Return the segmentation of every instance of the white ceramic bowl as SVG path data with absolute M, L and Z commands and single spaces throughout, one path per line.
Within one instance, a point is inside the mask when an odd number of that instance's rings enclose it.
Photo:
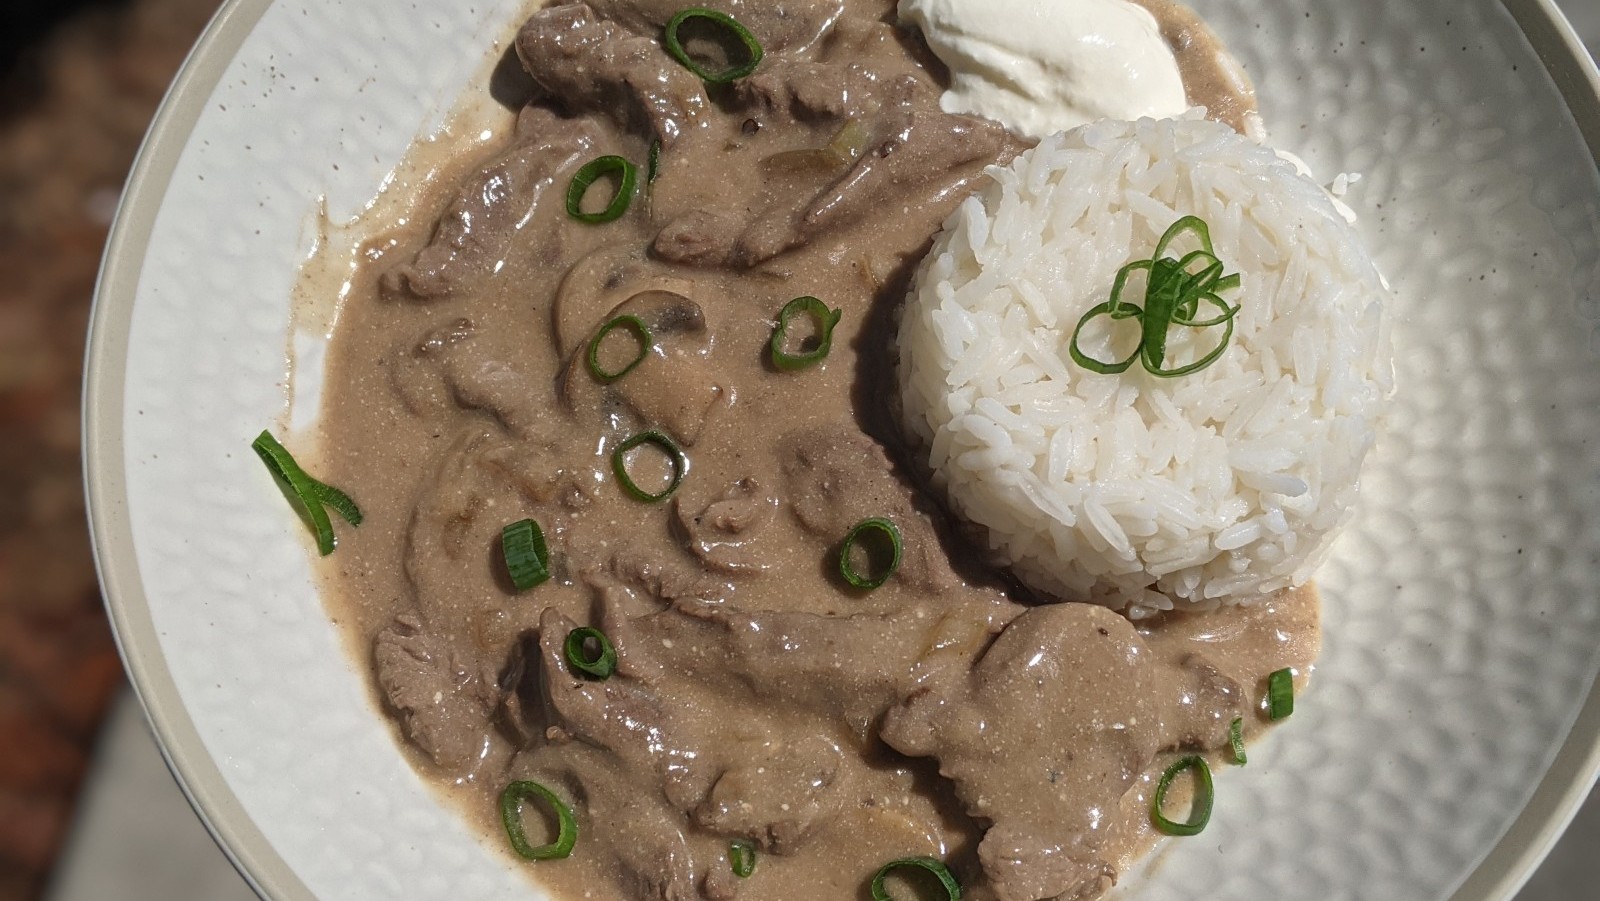
M 1203 836 L 1171 842 L 1120 890 L 1139 899 L 1485 899 L 1509 897 L 1557 836 L 1600 768 L 1600 429 L 1600 78 L 1549 0 L 1195 0 L 1255 79 L 1274 139 L 1322 174 L 1363 173 L 1347 198 L 1393 287 L 1400 396 L 1371 467 L 1361 514 L 1320 577 L 1326 600 L 1325 655 L 1293 721 L 1220 781 L 1217 814 Z M 518 2 L 400 4 L 387 0 L 233 0 L 212 24 L 172 89 L 138 162 L 108 249 L 92 325 L 85 411 L 88 490 L 101 577 L 126 663 L 175 772 L 206 823 L 254 886 L 271 899 L 540 898 L 516 867 L 438 803 L 398 752 L 318 598 L 301 528 L 247 444 L 263 426 L 314 414 L 316 340 L 290 333 L 291 289 L 317 225 L 320 198 L 336 222 L 358 210 L 417 135 L 430 131 L 482 73 L 523 12 Z M 290 344 L 299 362 L 291 393 Z

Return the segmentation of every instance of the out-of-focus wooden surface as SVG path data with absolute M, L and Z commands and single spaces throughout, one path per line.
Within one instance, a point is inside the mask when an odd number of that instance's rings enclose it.
M 79 391 L 84 335 L 102 244 L 127 168 L 166 86 L 216 0 L 143 0 L 124 9 L 101 2 L 70 19 L 11 65 L 0 84 L 0 422 L 0 899 L 39 898 L 71 819 L 74 802 L 108 703 L 123 679 L 101 606 L 86 534 L 79 459 Z M 4 43 L 14 48 L 25 21 L 38 21 L 13 6 L 3 15 Z

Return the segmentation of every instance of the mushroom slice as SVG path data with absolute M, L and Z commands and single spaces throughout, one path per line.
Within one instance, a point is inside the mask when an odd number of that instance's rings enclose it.
M 732 403 L 734 393 L 725 375 L 719 371 L 712 353 L 714 343 L 701 306 L 678 292 L 646 289 L 615 306 L 572 353 L 562 375 L 562 397 L 571 410 L 599 409 L 633 429 L 646 427 L 664 430 L 685 448 L 695 444 L 715 409 Z M 623 376 L 609 381 L 590 367 L 590 346 L 610 323 L 621 317 L 635 317 L 645 330 L 614 329 L 607 341 L 643 341 L 643 358 Z

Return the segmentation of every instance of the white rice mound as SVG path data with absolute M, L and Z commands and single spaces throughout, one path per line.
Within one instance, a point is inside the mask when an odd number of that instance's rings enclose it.
M 1200 609 L 1252 600 L 1307 580 L 1357 501 L 1359 471 L 1393 384 L 1391 353 L 1381 310 L 1387 288 L 1356 234 L 1321 188 L 1269 149 L 1195 113 L 1177 120 L 1100 121 L 1046 139 L 1006 167 L 993 167 L 990 184 L 952 214 L 916 276 L 899 330 L 899 378 L 905 426 L 921 441 L 936 484 L 959 515 L 985 528 L 991 549 L 1027 586 L 1059 598 L 1098 601 L 1138 617 L 1171 608 Z M 1162 233 L 1182 215 L 1206 220 L 1217 256 L 1243 283 L 1221 296 L 1241 308 L 1228 350 L 1207 369 L 1175 379 L 1153 377 L 1137 362 L 1121 375 L 1096 374 L 1073 362 L 1067 348 L 1081 315 L 1108 296 L 1117 270 L 1133 260 L 1150 258 Z M 1079 343 L 1096 360 L 1121 359 L 1138 343 L 1137 324 L 1123 324 L 1116 335 L 1102 316 Z M 1170 328 L 1166 367 L 1188 363 L 1216 345 L 1222 328 Z M 1199 246 L 1186 236 L 1167 253 L 1175 258 Z M 1142 277 L 1122 299 L 1143 305 Z

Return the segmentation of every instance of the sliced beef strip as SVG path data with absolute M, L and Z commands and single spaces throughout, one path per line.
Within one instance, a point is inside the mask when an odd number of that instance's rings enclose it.
M 825 36 L 839 19 L 844 9 L 843 0 L 708 0 L 698 6 L 729 14 L 746 27 L 769 55 L 803 52 Z M 655 38 L 662 34 L 668 21 L 687 6 L 680 0 L 587 0 L 600 16 L 619 23 L 639 35 Z
M 829 154 L 828 149 L 841 130 L 838 124 L 814 130 L 810 148 L 775 151 L 766 161 L 785 164 L 769 172 L 762 194 L 750 198 L 744 208 L 707 210 L 692 190 L 679 195 L 678 180 L 703 177 L 706 160 L 725 150 L 699 147 L 694 171 L 683 171 L 674 154 L 663 150 L 660 202 L 654 217 L 665 223 L 653 242 L 653 252 L 665 259 L 699 267 L 725 266 L 744 270 L 871 218 L 872 212 L 891 204 L 905 211 L 922 208 L 948 209 L 967 192 L 989 163 L 1007 161 L 1023 147 L 994 121 L 930 110 L 927 94 L 937 89 L 909 75 L 891 76 L 866 104 L 846 89 L 837 97 L 814 83 L 820 68 L 801 60 L 786 64 L 744 89 L 744 100 L 758 110 L 800 113 L 807 120 L 834 120 L 838 112 L 860 134 Z M 885 76 L 861 68 L 858 76 L 864 84 Z M 785 160 L 816 159 L 811 166 L 794 166 Z
M 929 516 L 917 507 L 916 496 L 897 474 L 885 450 L 868 436 L 854 429 L 808 429 L 788 435 L 779 445 L 787 508 L 804 529 L 834 547 L 856 524 L 869 517 L 885 517 L 893 521 L 903 536 L 903 560 L 894 578 L 936 593 L 960 584 Z
M 637 781 L 639 775 L 602 749 L 563 737 L 519 755 L 510 773 L 510 778 L 534 780 L 565 798 L 577 818 L 581 843 L 593 848 L 609 862 L 607 874 L 622 897 L 644 901 L 700 901 L 698 888 L 706 868 L 714 865 L 705 842 L 696 843 L 681 816 L 663 800 L 657 786 Z
M 821 737 L 802 739 L 772 711 L 731 703 L 720 693 L 700 693 L 694 702 L 684 703 L 679 673 L 660 659 L 652 636 L 634 627 L 636 619 L 602 614 L 600 623 L 618 651 L 618 669 L 609 679 L 595 680 L 571 670 L 564 657 L 564 640 L 577 623 L 552 609 L 541 620 L 538 642 L 548 734 L 606 750 L 630 774 L 654 774 L 653 784 L 671 806 L 717 835 L 747 838 L 776 853 L 795 850 L 812 829 L 839 810 L 846 760 L 838 742 Z M 681 700 L 663 704 L 663 694 Z
M 652 253 L 664 261 L 705 268 L 719 266 L 727 259 L 745 228 L 745 221 L 728 213 L 692 208 L 666 222 L 651 244 Z
M 416 503 L 406 528 L 406 553 L 402 562 L 409 601 L 408 608 L 378 633 L 373 645 L 373 662 L 382 694 L 397 713 L 407 734 L 445 770 L 465 773 L 478 763 L 506 691 L 503 671 L 515 657 L 516 636 L 535 612 L 505 598 L 502 583 L 506 578 L 495 550 L 500 530 L 506 523 L 528 515 L 546 523 L 546 537 L 558 560 L 564 553 L 565 517 L 548 515 L 548 511 L 564 509 L 573 496 L 582 496 L 580 481 L 567 472 L 538 466 L 536 475 L 519 476 L 529 453 L 538 455 L 539 447 L 503 438 L 481 427 L 467 427 L 452 440 L 433 467 L 434 475 Z M 419 563 L 430 557 L 457 561 L 450 570 Z M 516 487 L 508 506 L 506 485 Z
M 519 121 L 519 141 L 464 182 L 438 221 L 430 241 L 410 259 L 385 272 L 381 282 L 385 295 L 427 301 L 457 296 L 471 288 L 502 260 L 525 224 L 541 206 L 564 207 L 565 182 L 559 178 L 592 156 L 601 131 L 591 120 L 565 118 L 540 107 L 527 107 Z
M 404 343 L 392 355 L 388 369 L 391 383 L 407 410 L 423 418 L 438 417 L 462 410 L 478 411 L 486 415 L 512 436 L 547 446 L 555 430 L 537 399 L 546 389 L 514 364 L 475 352 L 471 346 L 477 329 L 469 317 L 457 317 L 429 329 L 416 340 Z
M 989 824 L 978 850 L 984 872 L 998 901 L 1037 901 L 1097 892 L 1115 873 L 1101 846 L 1122 796 L 1151 762 L 1162 743 L 1159 677 L 1153 656 L 1125 617 L 1093 605 L 1061 604 L 1030 609 L 1011 622 L 970 673 L 951 673 L 914 694 L 888 714 L 880 736 L 890 746 L 908 755 L 934 757 L 973 817 Z
M 760 849 L 779 854 L 797 853 L 817 826 L 836 815 L 845 800 L 848 775 L 845 751 L 836 740 L 821 735 L 781 737 L 753 744 L 753 753 L 722 771 L 706 799 L 691 814 L 697 824 L 714 834 L 749 840 Z
M 693 486 L 679 492 L 672 500 L 676 521 L 688 548 L 709 567 L 735 574 L 753 574 L 767 571 L 777 558 L 773 525 L 781 500 L 754 477 L 743 477 L 716 494 Z
M 831 189 L 818 196 L 803 213 L 799 241 L 864 215 L 869 209 L 885 204 L 936 204 L 967 195 L 969 187 L 987 165 L 1009 161 L 1021 147 L 998 124 L 988 120 L 908 107 L 900 118 L 876 132 L 877 141 Z
M 798 58 L 785 58 L 768 65 L 735 85 L 740 105 L 765 121 L 769 117 L 787 118 L 806 123 L 840 123 L 849 119 L 864 120 L 880 109 L 883 101 L 870 89 L 885 77 L 885 73 L 860 64 L 840 66 Z
M 998 597 L 973 593 L 932 608 L 919 607 L 885 615 L 828 616 L 808 613 L 750 612 L 715 603 L 680 598 L 660 613 L 630 619 L 627 627 L 661 670 L 694 682 L 700 692 L 723 697 L 736 706 L 762 705 L 764 697 L 777 695 L 795 715 L 808 713 L 846 726 L 865 744 L 882 713 L 933 673 L 948 667 L 963 669 L 1019 609 Z
M 597 110 L 611 117 L 622 130 L 649 134 L 669 148 L 712 113 L 701 80 L 666 53 L 657 34 L 644 35 L 630 31 L 625 25 L 605 19 L 587 4 L 569 3 L 540 9 L 524 24 L 516 39 L 516 49 L 530 76 L 552 101 L 572 110 Z
M 579 624 L 554 609 L 545 611 L 539 626 L 540 661 L 547 722 L 564 739 L 577 740 L 610 753 L 628 772 L 653 774 L 660 789 L 679 811 L 691 809 L 705 797 L 717 774 L 693 734 L 684 734 L 679 721 L 694 715 L 692 711 L 663 704 L 654 687 L 639 679 L 630 661 L 629 643 L 621 635 L 610 635 L 619 655 L 617 673 L 601 681 L 572 670 L 565 660 L 564 641 Z
M 502 696 L 493 679 L 485 679 L 480 659 L 464 659 L 452 642 L 424 629 L 419 618 L 404 613 L 380 632 L 373 641 L 373 663 L 378 687 L 407 737 L 442 769 L 454 775 L 469 776 L 484 759 L 491 745 L 492 718 Z

